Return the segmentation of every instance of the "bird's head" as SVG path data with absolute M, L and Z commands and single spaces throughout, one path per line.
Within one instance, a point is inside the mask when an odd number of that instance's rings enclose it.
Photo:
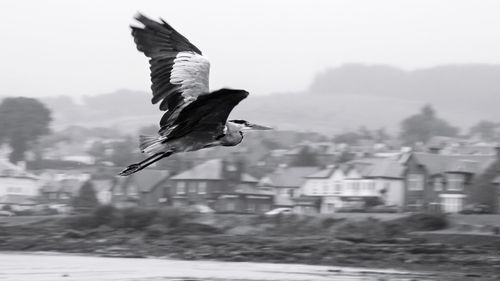
M 227 122 L 237 127 L 240 131 L 249 130 L 270 130 L 273 128 L 265 126 L 252 123 L 249 122 L 245 120 L 230 120 Z

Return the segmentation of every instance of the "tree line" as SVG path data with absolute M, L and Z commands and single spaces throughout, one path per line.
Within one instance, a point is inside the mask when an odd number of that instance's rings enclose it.
M 50 126 L 52 119 L 52 112 L 42 103 L 36 99 L 23 97 L 4 98 L 0 104 L 0 144 L 7 144 L 11 149 L 9 160 L 14 163 L 25 159 L 25 152 L 41 146 L 49 147 L 59 141 L 63 140 L 64 136 L 60 136 L 50 130 Z M 434 108 L 430 105 L 424 105 L 419 112 L 404 119 L 400 124 L 400 132 L 397 137 L 404 145 L 412 146 L 418 143 L 426 143 L 432 136 L 443 136 L 456 137 L 460 135 L 460 130 L 439 116 Z M 112 152 L 104 159 L 122 166 L 131 160 L 130 155 L 134 158 L 139 157 L 136 147 L 138 142 L 130 137 L 109 145 L 97 143 L 89 149 L 88 154 L 103 158 L 107 149 Z M 361 140 L 373 140 L 377 142 L 383 142 L 393 138 L 384 128 L 371 130 L 361 126 L 358 130 L 335 135 L 331 140 L 338 143 L 356 144 Z M 494 141 L 500 137 L 500 122 L 495 122 L 482 120 L 470 128 L 466 136 L 476 136 L 485 141 Z M 140 134 L 155 134 L 158 126 L 149 126 L 142 129 Z M 264 138 L 263 145 L 272 148 L 279 148 L 280 144 Z M 121 136 L 118 132 L 110 135 Z M 314 162 L 312 159 L 305 162 Z M 42 135 L 46 137 L 41 139 Z

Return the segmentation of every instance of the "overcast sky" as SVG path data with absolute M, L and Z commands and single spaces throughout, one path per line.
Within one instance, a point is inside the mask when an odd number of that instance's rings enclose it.
M 34 0 L 1 0 L 0 5 L 0 96 L 92 95 L 110 92 L 122 88 L 149 91 L 149 70 L 146 58 L 135 49 L 129 28 L 135 13 L 140 11 L 154 18 L 162 17 L 204 52 L 211 61 L 211 88 L 229 87 L 246 89 L 257 95 L 276 92 L 299 91 L 308 87 L 315 74 L 327 68 L 351 62 L 390 64 L 410 69 L 450 63 L 500 63 L 500 1 L 418 0 L 414 1 L 394 0 L 299 1 L 277 0 L 154 1 Z

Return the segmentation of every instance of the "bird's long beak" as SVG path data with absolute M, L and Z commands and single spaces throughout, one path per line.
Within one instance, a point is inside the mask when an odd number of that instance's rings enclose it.
M 245 125 L 245 129 L 252 130 L 271 130 L 274 128 L 270 127 L 261 125 L 251 123 L 246 126 Z

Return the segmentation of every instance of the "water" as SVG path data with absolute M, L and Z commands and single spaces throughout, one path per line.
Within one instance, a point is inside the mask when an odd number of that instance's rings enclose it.
M 255 280 L 326 281 L 346 280 L 355 281 L 386 281 L 433 280 L 431 275 L 390 270 L 371 270 L 355 268 L 284 264 L 233 262 L 201 261 L 185 261 L 161 259 L 146 259 L 112 258 L 59 254 L 37 253 L 0 253 L 0 281 L 56 281 L 60 280 L 97 281 L 101 280 L 106 281 L 141 281 L 180 280 L 199 281 Z

